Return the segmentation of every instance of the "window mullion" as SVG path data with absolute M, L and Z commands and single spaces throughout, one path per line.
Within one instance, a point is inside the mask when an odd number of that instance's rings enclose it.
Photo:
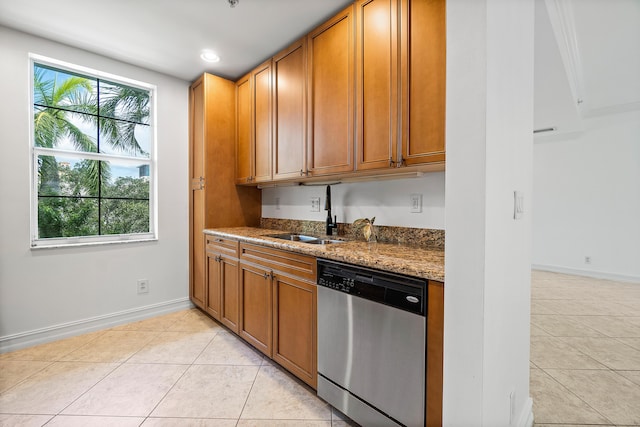
M 98 201 L 97 199 L 98 207 L 98 235 L 102 235 L 102 161 L 98 161 Z M 101 151 L 101 131 L 100 127 L 101 123 L 100 108 L 100 79 L 96 79 L 97 95 L 97 103 L 96 107 L 97 115 L 97 119 L 96 128 L 97 132 L 96 136 L 97 146 L 97 150 L 100 155 Z

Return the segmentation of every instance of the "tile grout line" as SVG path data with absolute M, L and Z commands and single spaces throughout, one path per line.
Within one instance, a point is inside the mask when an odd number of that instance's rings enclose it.
M 247 403 L 255 385 L 258 376 L 264 365 L 265 360 L 263 355 L 263 359 L 262 359 L 252 383 L 246 397 L 239 415 L 236 422 L 236 426 L 238 425 L 241 419 Z
M 109 371 L 101 378 L 95 383 L 87 388 L 84 392 L 80 393 L 77 397 L 55 414 L 53 418 L 46 423 L 48 423 L 60 415 L 64 415 L 61 413 L 68 408 L 94 388 L 121 366 L 124 363 L 119 363 L 113 369 Z M 101 364 L 114 363 L 112 362 L 93 362 L 71 361 L 62 361 L 58 363 L 76 363 L 97 364 Z
M 542 371 L 547 375 L 555 382 L 586 405 L 588 407 L 592 409 L 595 413 L 599 415 L 605 420 L 609 422 L 609 425 L 616 425 L 609 418 L 605 416 L 600 412 L 579 396 L 572 390 L 563 384 L 559 381 L 552 375 L 545 370 L 541 368 Z M 587 369 L 583 369 L 586 370 L 602 371 L 603 370 Z M 598 425 L 604 425 L 602 424 L 595 424 Z M 562 424 L 567 424 L 565 423 L 559 423 Z M 555 424 L 556 422 L 552 423 Z M 603 424 L 606 425 L 608 424 Z
M 71 402 L 55 414 L 45 425 L 49 423 L 59 416 L 67 409 L 108 377 L 119 368 L 126 364 L 128 360 L 148 345 L 154 339 L 160 335 L 163 331 L 159 331 L 146 331 L 149 332 L 156 332 L 156 335 L 146 342 L 143 346 L 121 362 L 96 362 L 74 361 L 66 361 L 58 360 L 59 363 L 86 363 L 97 364 L 116 363 L 115 367 L 107 373 L 98 381 L 87 389 Z M 103 331 L 103 333 L 62 357 L 65 357 L 83 348 L 104 335 L 109 331 L 114 331 L 113 327 Z M 141 330 L 134 329 L 129 331 L 125 330 L 120 332 L 140 332 Z M 144 417 L 143 424 L 146 419 L 148 417 Z M 171 324 L 176 324 L 177 320 Z M 115 330 L 115 332 L 119 332 L 119 330 Z M 145 333 L 145 330 L 141 331 Z M 84 416 L 90 416 L 89 414 Z
M 0 391 L 0 396 L 10 391 L 14 388 L 22 384 L 32 377 L 48 368 L 58 361 L 40 361 L 43 362 L 48 362 L 48 364 L 37 371 L 19 381 L 5 390 L 1 392 Z M 14 361 L 23 362 L 41 362 L 39 361 L 16 360 Z M 2 414 L 1 410 L 0 414 Z M 9 361 L 11 360 L 6 360 Z
M 158 401 L 145 417 L 141 425 L 145 423 L 151 416 L 151 415 L 165 399 L 168 395 L 175 387 L 178 383 L 195 364 L 195 362 L 202 354 L 218 335 L 219 331 L 215 331 L 215 333 L 208 342 L 198 354 L 194 358 L 191 363 L 183 365 L 188 366 L 180 376 Z M 164 332 L 173 332 L 168 330 Z

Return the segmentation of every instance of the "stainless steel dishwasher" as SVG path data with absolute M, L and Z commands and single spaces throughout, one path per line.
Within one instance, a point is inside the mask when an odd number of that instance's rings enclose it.
M 425 416 L 426 292 L 428 281 L 337 262 L 318 259 L 318 395 L 332 405 L 363 426 L 369 427 L 402 425 L 411 427 L 424 426 Z

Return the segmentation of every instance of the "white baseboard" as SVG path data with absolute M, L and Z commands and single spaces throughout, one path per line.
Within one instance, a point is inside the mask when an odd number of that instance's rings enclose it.
M 532 264 L 532 269 L 537 270 L 568 274 L 616 281 L 635 283 L 640 283 L 640 276 L 631 276 L 612 273 L 584 270 L 550 265 Z
M 194 307 L 187 297 L 150 305 L 122 311 L 38 329 L 0 337 L 0 353 L 13 351 L 28 347 L 104 329 L 169 313 Z
M 518 419 L 516 426 L 521 427 L 533 427 L 534 423 L 533 402 L 532 398 L 528 398 Z

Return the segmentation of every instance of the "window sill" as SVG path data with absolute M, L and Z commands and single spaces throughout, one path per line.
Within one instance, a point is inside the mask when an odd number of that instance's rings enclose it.
M 98 241 L 89 241 L 69 243 L 44 243 L 36 244 L 32 243 L 30 249 L 35 250 L 51 249 L 70 248 L 92 246 L 115 245 L 133 243 L 139 243 L 156 242 L 160 239 L 156 237 L 151 237 L 147 238 L 135 238 L 118 240 Z

